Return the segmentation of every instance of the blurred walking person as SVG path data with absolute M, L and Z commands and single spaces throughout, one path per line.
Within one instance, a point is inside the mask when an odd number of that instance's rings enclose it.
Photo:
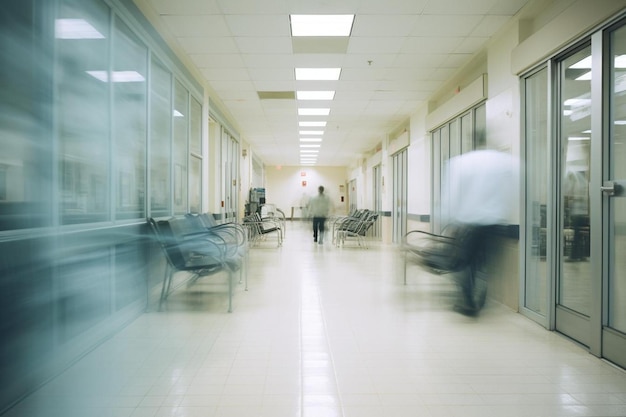
M 318 194 L 310 199 L 308 203 L 308 214 L 312 217 L 313 235 L 314 241 L 321 245 L 323 243 L 326 220 L 330 213 L 331 207 L 331 202 L 329 197 L 324 194 L 324 186 L 318 186 Z
M 446 167 L 441 208 L 443 226 L 451 228 L 457 249 L 465 267 L 456 274 L 461 292 L 461 300 L 456 306 L 457 310 L 465 314 L 475 315 L 482 307 L 485 301 L 487 286 L 486 265 L 489 260 L 489 244 L 500 226 L 518 224 L 519 195 L 519 161 L 509 154 L 493 150 L 478 150 L 451 158 Z

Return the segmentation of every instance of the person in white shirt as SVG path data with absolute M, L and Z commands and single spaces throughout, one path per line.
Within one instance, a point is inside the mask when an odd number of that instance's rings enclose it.
M 325 229 L 325 223 L 331 209 L 331 202 L 329 197 L 324 194 L 324 186 L 319 186 L 317 195 L 311 198 L 308 204 L 308 212 L 313 220 L 313 233 L 314 241 L 319 244 L 323 244 L 324 233 Z

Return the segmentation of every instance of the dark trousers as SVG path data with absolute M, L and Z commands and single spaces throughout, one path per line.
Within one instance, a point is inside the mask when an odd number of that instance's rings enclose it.
M 464 267 L 456 274 L 461 291 L 463 307 L 469 311 L 476 312 L 484 305 L 486 294 L 486 265 L 488 253 L 488 242 L 493 236 L 493 226 L 473 226 L 470 225 L 460 228 L 456 238 L 459 245 L 458 248 L 464 261 L 463 263 Z
M 324 217 L 313 217 L 313 236 L 315 241 L 319 240 L 318 239 L 318 233 L 320 236 L 324 234 L 323 233 L 325 229 L 325 224 L 326 218 Z

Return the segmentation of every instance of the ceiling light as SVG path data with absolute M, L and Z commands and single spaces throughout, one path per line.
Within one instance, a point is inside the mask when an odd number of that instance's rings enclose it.
M 354 15 L 290 15 L 291 27 L 291 36 L 342 36 L 346 37 L 350 35 L 354 19 Z
M 84 19 L 56 19 L 55 24 L 55 37 L 59 39 L 102 39 L 106 37 L 97 30 L 97 29 Z
M 323 131 L 315 130 L 301 130 L 300 129 L 299 134 L 304 135 L 323 135 L 324 132 Z
M 298 115 L 305 116 L 328 116 L 330 113 L 330 108 L 298 108 Z
M 322 138 L 300 138 L 300 142 L 321 142 L 322 140 Z
M 300 121 L 299 124 L 300 127 L 325 127 L 327 124 L 327 122 L 323 121 Z
M 300 149 L 300 153 L 303 154 L 315 154 L 319 153 L 319 149 Z M 314 156 L 312 155 L 307 155 L 310 156 Z
M 334 100 L 335 91 L 297 91 L 296 96 L 298 100 Z
M 332 81 L 339 80 L 341 72 L 341 68 L 295 68 L 295 76 L 296 80 L 301 81 Z
M 318 148 L 322 146 L 318 144 L 300 144 L 300 148 Z

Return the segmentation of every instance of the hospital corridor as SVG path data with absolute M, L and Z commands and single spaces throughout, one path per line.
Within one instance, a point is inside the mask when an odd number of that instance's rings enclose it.
M 372 241 L 367 249 L 348 243 L 338 248 L 329 241 L 322 245 L 312 242 L 310 222 L 289 221 L 282 248 L 268 241 L 251 248 L 248 269 L 248 292 L 239 284 L 234 296 L 232 313 L 227 313 L 225 286 L 219 276 L 203 278 L 190 287 L 176 288 L 159 312 L 156 305 L 7 412 L 6 417 L 147 417 L 447 417 L 626 416 L 626 372 L 594 356 L 560 334 L 549 331 L 508 308 L 490 300 L 477 317 L 467 317 L 452 310 L 457 291 L 449 276 L 432 274 L 410 264 L 406 286 L 403 282 L 403 261 L 398 246 Z

